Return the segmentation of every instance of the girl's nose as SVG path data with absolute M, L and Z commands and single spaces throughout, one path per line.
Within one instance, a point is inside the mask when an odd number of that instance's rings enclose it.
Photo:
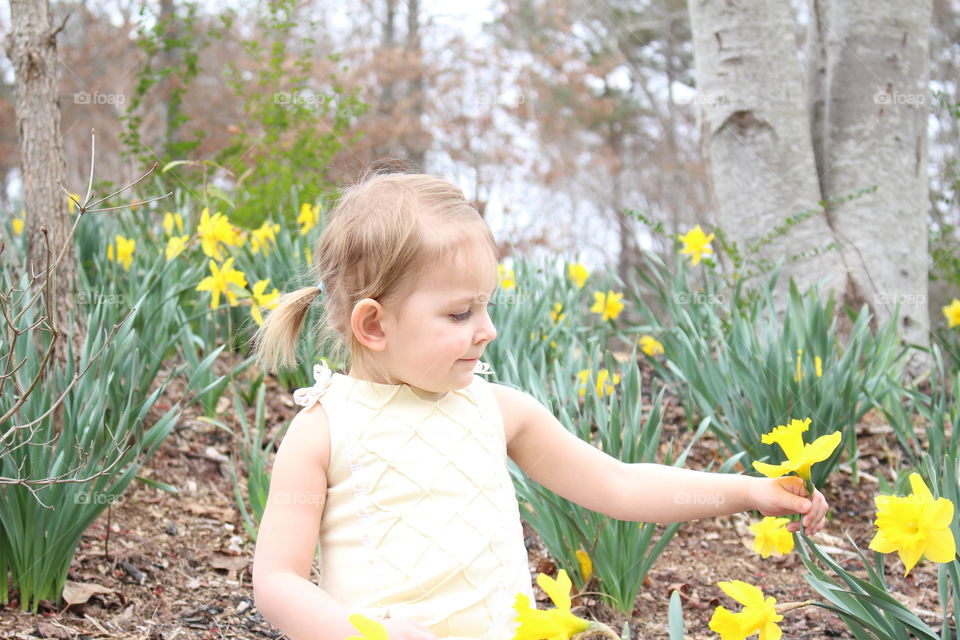
M 476 342 L 492 342 L 497 336 L 497 331 L 488 313 L 484 312 L 482 318 L 480 327 L 478 329 L 476 337 Z

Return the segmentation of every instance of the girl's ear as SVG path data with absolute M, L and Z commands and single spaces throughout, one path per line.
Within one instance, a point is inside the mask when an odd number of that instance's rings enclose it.
M 365 298 L 356 303 L 351 314 L 351 325 L 352 331 L 357 341 L 366 348 L 372 351 L 383 351 L 386 346 L 386 335 L 382 325 L 384 310 L 381 304 L 372 298 Z

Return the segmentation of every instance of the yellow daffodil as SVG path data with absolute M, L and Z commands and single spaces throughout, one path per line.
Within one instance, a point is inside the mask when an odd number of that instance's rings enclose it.
M 715 238 L 715 234 L 705 235 L 700 226 L 697 225 L 685 234 L 678 237 L 683 243 L 682 254 L 691 256 L 691 265 L 697 266 L 704 255 L 712 255 L 713 251 L 709 243 Z
M 553 304 L 552 311 L 551 309 L 550 316 L 551 320 L 555 325 L 560 323 L 565 318 L 565 314 L 562 313 L 563 309 L 563 304 L 558 302 Z
M 589 273 L 585 266 L 581 263 L 572 263 L 568 265 L 568 277 L 572 280 L 576 287 L 578 289 L 582 288 L 589 277 Z
M 794 539 L 792 533 L 785 528 L 790 519 L 779 517 L 764 517 L 763 519 L 749 526 L 755 536 L 754 543 L 754 551 L 758 553 L 765 559 L 774 553 L 785 554 L 793 550 L 794 546 Z
M 128 239 L 118 234 L 115 238 L 115 244 L 108 245 L 107 254 L 108 259 L 122 265 L 125 270 L 129 270 L 132 263 L 133 255 L 135 248 L 136 239 Z
M 905 497 L 880 495 L 875 497 L 877 516 L 875 523 L 878 530 L 869 545 L 870 549 L 883 553 L 897 551 L 906 568 L 906 576 L 923 555 L 930 561 L 942 563 L 951 562 L 956 556 L 956 541 L 950 528 L 954 512 L 954 503 L 943 497 L 935 499 L 919 474 L 913 472 L 909 477 L 912 493 Z
M 230 285 L 242 288 L 247 286 L 246 278 L 243 273 L 233 268 L 234 257 L 230 257 L 220 268 L 212 259 L 209 263 L 211 275 L 203 279 L 196 288 L 197 291 L 208 291 L 212 294 L 211 308 L 216 309 L 219 305 L 221 293 L 226 296 L 230 306 L 237 306 L 237 295 Z
M 182 236 L 172 236 L 169 238 L 165 252 L 165 257 L 168 262 L 181 254 L 185 249 L 190 236 L 184 235 Z
M 623 294 L 615 293 L 610 289 L 605 293 L 598 291 L 593 293 L 594 297 L 594 303 L 590 309 L 590 311 L 601 315 L 604 322 L 608 320 L 617 318 L 625 306 L 622 302 Z
M 296 221 L 300 225 L 300 235 L 306 235 L 319 221 L 319 207 L 314 207 L 309 203 L 303 203 L 301 205 L 299 214 Z
M 360 635 L 352 636 L 345 640 L 388 640 L 388 635 L 383 625 L 358 613 L 354 613 L 349 616 L 349 621 L 360 633 Z
M 796 363 L 796 369 L 794 377 L 795 381 L 799 382 L 803 379 L 804 375 L 801 366 L 802 356 L 803 350 L 798 348 L 797 352 Z
M 251 313 L 258 326 L 263 324 L 263 319 L 261 309 L 273 309 L 277 307 L 278 303 L 279 291 L 275 287 L 270 294 L 265 294 L 265 290 L 269 283 L 269 279 L 265 279 L 257 282 L 253 287 L 251 291 L 252 302 Z
M 236 246 L 241 244 L 240 232 L 230 223 L 228 218 L 219 212 L 210 217 L 208 208 L 203 208 L 201 218 L 197 228 L 197 232 L 201 240 L 201 249 L 205 255 L 218 261 L 222 260 L 221 245 Z
M 498 281 L 499 285 L 502 289 L 507 290 L 516 286 L 516 282 L 513 270 L 502 264 L 498 264 L 497 269 Z
M 585 550 L 576 550 L 576 556 L 584 583 L 588 583 L 592 575 L 592 560 Z
M 68 210 L 70 214 L 74 214 L 78 207 L 77 202 L 83 202 L 79 194 L 71 193 L 67 199 L 68 206 Z
M 572 582 L 564 570 L 560 570 L 556 581 L 542 573 L 537 577 L 537 583 L 548 595 L 556 608 L 549 610 L 540 610 L 531 608 L 529 598 L 523 594 L 518 594 L 515 601 L 514 608 L 517 614 L 515 620 L 519 623 L 514 636 L 514 640 L 568 640 L 573 635 L 584 631 L 591 626 L 590 622 L 577 617 L 570 612 L 571 606 L 570 591 L 572 587 Z
M 948 328 L 952 328 L 960 325 L 960 299 L 954 298 L 949 305 L 943 307 L 943 312 L 948 324 Z
M 178 211 L 177 213 L 165 212 L 163 220 L 163 227 L 167 236 L 172 236 L 175 228 L 178 234 L 183 234 L 184 226 L 182 216 Z
M 251 231 L 251 237 L 250 246 L 251 250 L 254 254 L 258 254 L 262 248 L 264 255 L 268 255 L 271 244 L 276 244 L 276 235 L 280 230 L 280 225 L 267 220 L 259 228 Z
M 841 441 L 841 432 L 837 431 L 831 434 L 819 437 L 812 443 L 804 443 L 802 434 L 808 430 L 811 419 L 807 418 L 804 422 L 794 418 L 789 425 L 780 425 L 768 434 L 764 434 L 761 439 L 764 444 L 778 444 L 786 455 L 787 461 L 777 465 L 773 465 L 757 461 L 753 461 L 753 467 L 762 474 L 770 478 L 776 478 L 794 472 L 806 481 L 810 481 L 810 469 L 813 464 L 828 459 Z
M 16 217 L 12 219 L 12 230 L 15 235 L 21 235 L 23 231 L 25 222 L 25 221 L 21 214 L 21 217 Z
M 772 597 L 765 598 L 761 590 L 757 587 L 739 580 L 725 582 L 718 582 L 718 586 L 731 598 L 744 606 L 742 611 L 734 613 L 721 606 L 716 607 L 708 627 L 721 635 L 721 640 L 741 640 L 759 631 L 759 640 L 780 640 L 782 632 L 776 623 L 784 618 L 775 611 L 776 600 Z
M 822 377 L 822 361 L 820 357 L 816 355 L 815 360 L 815 373 L 817 378 Z
M 638 340 L 641 351 L 649 356 L 653 356 L 664 353 L 664 348 L 662 344 L 652 336 L 648 335 L 643 335 Z
M 621 375 L 615 374 L 612 377 L 612 384 L 608 383 L 608 379 L 611 379 L 610 373 L 608 369 L 604 368 L 597 372 L 595 388 L 597 395 L 602 398 L 613 393 L 615 385 L 619 383 L 621 379 Z M 587 382 L 588 383 L 592 373 L 591 369 L 582 369 L 578 374 L 578 378 L 581 384 L 578 394 L 582 397 L 585 395 Z

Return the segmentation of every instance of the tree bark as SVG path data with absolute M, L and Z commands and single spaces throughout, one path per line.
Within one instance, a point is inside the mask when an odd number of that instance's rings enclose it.
M 734 3 L 720 0 L 689 0 L 694 44 L 700 127 L 704 154 L 712 184 L 717 222 L 729 239 L 737 242 L 741 252 L 798 213 L 812 212 L 786 234 L 759 248 L 757 257 L 771 265 L 781 256 L 788 258 L 782 278 L 794 277 L 801 289 L 820 281 L 827 288 L 833 287 L 843 268 L 837 250 L 812 255 L 830 245 L 834 236 L 818 204 L 821 199 L 814 158 L 802 71 L 797 58 L 793 13 L 780 2 L 761 0 Z
M 74 306 L 76 263 L 73 246 L 69 233 L 73 221 L 64 195 L 57 183 L 65 174 L 64 152 L 60 127 L 60 107 L 58 99 L 58 65 L 55 38 L 64 25 L 52 26 L 48 0 L 11 0 L 11 30 L 5 41 L 6 52 L 14 67 L 16 100 L 15 108 L 24 190 L 24 203 L 28 244 L 28 274 L 43 272 L 66 245 L 63 260 L 48 275 L 52 280 L 54 295 L 52 325 L 54 332 L 71 333 L 70 316 Z M 55 334 L 54 362 L 62 364 L 66 362 L 66 342 Z M 38 282 L 42 286 L 47 277 L 41 277 Z
M 406 48 L 415 69 L 414 76 L 409 82 L 408 99 L 410 103 L 412 132 L 407 138 L 408 158 L 421 170 L 425 170 L 426 153 L 430 140 L 429 135 L 424 129 L 422 121 L 424 110 L 424 92 L 425 84 L 423 74 L 424 57 L 419 34 L 420 18 L 420 0 L 408 0 L 407 27 L 407 35 Z
M 845 303 L 858 307 L 866 302 L 880 319 L 890 318 L 899 303 L 899 322 L 906 342 L 927 345 L 930 322 L 927 304 L 929 262 L 928 239 L 927 119 L 929 103 L 929 34 L 932 17 L 932 0 L 912 0 L 908 2 L 871 2 L 867 0 L 815 0 L 815 15 L 826 24 L 820 33 L 824 55 L 823 91 L 829 98 L 824 104 L 821 123 L 814 121 L 824 136 L 823 154 L 818 159 L 818 172 L 831 225 L 841 241 L 846 274 L 842 289 Z

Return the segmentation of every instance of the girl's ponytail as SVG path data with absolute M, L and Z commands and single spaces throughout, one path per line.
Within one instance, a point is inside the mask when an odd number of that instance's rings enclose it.
M 295 367 L 297 363 L 296 354 L 297 341 L 311 305 L 321 292 L 317 285 L 298 289 L 282 295 L 276 308 L 268 312 L 254 337 L 256 363 L 268 372 L 275 372 L 278 367 L 287 368 Z

